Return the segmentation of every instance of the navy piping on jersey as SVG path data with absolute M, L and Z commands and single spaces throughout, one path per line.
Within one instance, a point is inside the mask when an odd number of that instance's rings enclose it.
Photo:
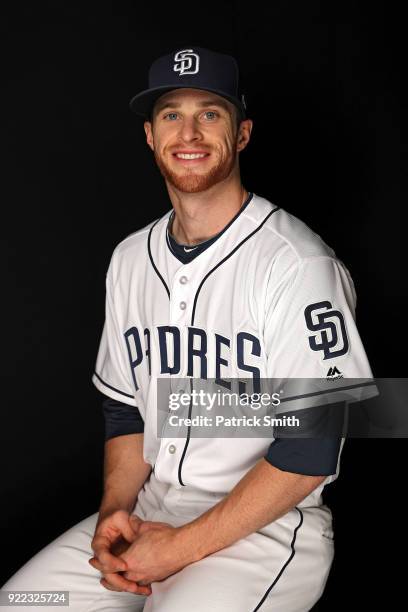
M 227 255 L 206 274 L 202 280 L 197 290 L 194 301 L 192 314 L 191 325 L 194 325 L 195 310 L 196 308 L 198 296 L 204 283 L 211 274 L 228 259 L 249 239 L 262 228 L 265 223 L 272 214 L 277 211 L 281 207 L 277 207 L 269 213 L 258 227 L 246 237 Z
M 291 401 L 297 399 L 302 399 L 317 396 L 321 394 L 327 394 L 331 392 L 335 392 L 339 390 L 335 388 L 319 391 L 283 398 L 281 400 L 282 403 L 287 401 Z M 375 386 L 377 382 L 373 381 L 369 381 L 367 382 L 341 387 L 342 391 L 348 390 L 370 386 Z
M 98 374 L 95 370 L 94 374 L 102 384 L 108 388 L 124 396 L 134 399 L 134 396 L 130 394 L 128 394 L 119 390 L 105 382 Z
M 168 295 L 168 296 L 170 300 L 170 291 L 164 279 L 160 273 L 154 262 L 151 251 L 151 235 L 154 228 L 161 219 L 160 217 L 154 224 L 153 224 L 149 232 L 148 237 L 148 250 L 149 258 L 154 269 L 164 286 Z
M 286 568 L 294 557 L 295 553 L 295 543 L 298 529 L 299 529 L 303 522 L 303 514 L 297 506 L 296 509 L 300 515 L 300 520 L 294 531 L 293 538 L 291 544 L 291 553 L 289 557 L 272 583 L 265 593 L 262 598 L 252 612 L 257 612 L 261 607 L 270 593 L 273 588 L 277 583 Z
M 280 209 L 280 207 L 276 207 L 268 213 L 260 225 L 247 236 L 227 255 L 206 274 L 202 280 L 198 288 L 194 299 L 191 323 L 192 327 L 194 324 L 194 320 L 198 296 L 204 283 L 211 274 L 234 254 L 246 241 L 254 236 L 264 225 L 271 215 Z M 179 481 L 181 485 L 185 486 L 182 480 L 181 470 L 189 443 L 190 437 L 191 425 L 188 426 L 186 441 L 179 464 L 178 475 Z M 188 419 L 191 419 L 192 405 L 192 400 L 190 400 Z M 192 381 L 190 378 L 190 387 L 192 390 Z

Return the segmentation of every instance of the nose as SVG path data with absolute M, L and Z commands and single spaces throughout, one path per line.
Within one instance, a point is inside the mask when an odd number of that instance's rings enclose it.
M 181 123 L 180 128 L 180 137 L 183 141 L 188 142 L 199 140 L 203 137 L 199 129 L 199 124 L 197 120 L 193 117 L 185 117 Z

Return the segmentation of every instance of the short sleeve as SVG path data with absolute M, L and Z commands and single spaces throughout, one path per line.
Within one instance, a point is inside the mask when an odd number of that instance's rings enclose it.
M 340 260 L 327 256 L 308 258 L 293 265 L 276 287 L 272 275 L 270 280 L 267 299 L 264 336 L 268 362 L 268 378 L 372 378 L 372 372 L 355 322 L 356 295 L 354 285 L 348 270 Z
M 267 377 L 284 381 L 289 392 L 283 399 L 279 414 L 297 414 L 291 410 L 303 409 L 303 413 L 322 420 L 322 413 L 330 406 L 340 408 L 339 414 L 348 401 L 355 401 L 376 393 L 375 385 L 371 386 L 372 372 L 356 324 L 356 293 L 350 274 L 342 262 L 334 257 L 319 256 L 294 263 L 280 280 L 273 273 L 270 279 L 266 307 L 264 338 L 267 354 Z M 300 438 L 281 438 L 277 435 L 264 458 L 271 464 L 286 471 L 312 475 L 331 475 L 337 472 L 342 436 L 334 435 Z M 305 379 L 324 380 L 317 387 Z M 298 393 L 303 385 L 305 393 Z
M 98 390 L 112 399 L 125 403 L 131 406 L 136 406 L 133 383 L 131 376 L 129 360 L 127 353 L 126 341 L 119 327 L 113 298 L 112 283 L 110 276 L 111 265 L 109 267 L 106 277 L 105 319 L 96 360 L 95 370 L 92 377 L 92 381 Z

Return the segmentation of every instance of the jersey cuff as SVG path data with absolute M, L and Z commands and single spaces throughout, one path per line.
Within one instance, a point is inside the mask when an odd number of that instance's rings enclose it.
M 128 404 L 128 405 L 136 407 L 136 401 L 133 395 L 124 392 L 111 385 L 106 381 L 95 371 L 92 377 L 92 382 L 99 391 L 106 396 L 110 397 L 112 399 Z

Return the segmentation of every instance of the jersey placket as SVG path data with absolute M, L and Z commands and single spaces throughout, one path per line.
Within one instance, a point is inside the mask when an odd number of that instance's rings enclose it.
M 185 270 L 186 266 L 180 266 L 174 275 L 170 287 L 169 320 L 168 324 L 179 328 L 183 339 L 186 330 L 191 321 L 193 302 L 197 283 L 192 281 L 193 267 L 191 262 L 187 267 L 189 272 Z M 158 478 L 163 477 L 171 480 L 174 486 L 179 490 L 182 486 L 178 478 L 178 469 L 185 442 L 182 431 L 176 428 L 180 437 L 174 437 L 175 427 L 170 426 L 168 419 L 173 412 L 169 409 L 167 420 L 162 428 L 159 451 L 156 462 L 155 472 Z M 180 379 L 186 366 L 182 361 L 181 371 L 176 374 L 170 374 L 170 392 L 180 394 L 190 391 L 186 386 L 186 380 Z

